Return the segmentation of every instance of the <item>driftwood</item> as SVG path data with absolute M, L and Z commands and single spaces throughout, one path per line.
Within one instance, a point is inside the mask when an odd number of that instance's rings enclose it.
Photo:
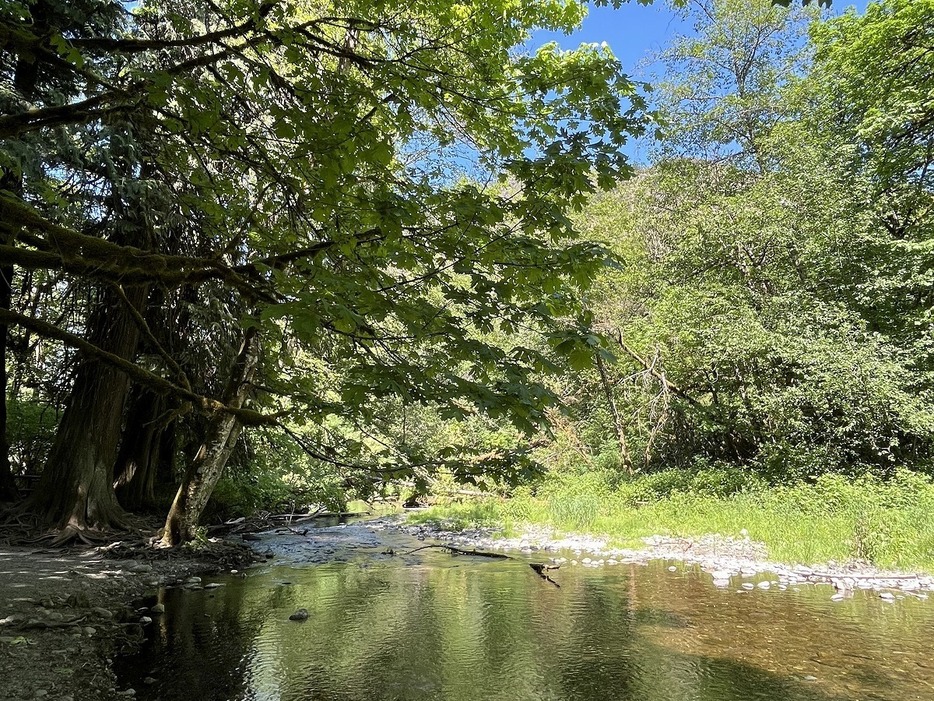
M 507 559 L 525 563 L 541 578 L 547 581 L 559 589 L 560 585 L 545 573 L 559 569 L 560 565 L 540 563 L 528 563 L 524 560 L 506 554 L 487 551 L 481 551 L 476 549 L 466 550 L 447 544 L 431 544 L 419 547 L 403 553 L 396 553 L 390 549 L 386 550 L 383 554 L 394 555 L 408 555 L 426 549 L 437 549 L 446 550 L 455 555 L 473 556 L 494 559 Z
M 370 512 L 333 512 L 319 509 L 318 511 L 308 514 L 285 513 L 281 514 L 265 514 L 249 519 L 242 517 L 230 520 L 220 524 L 215 524 L 207 526 L 208 533 L 215 535 L 249 534 L 267 529 L 284 521 L 289 525 L 296 525 L 323 518 L 334 517 L 365 516 Z M 307 531 L 293 531 L 304 536 Z M 251 540 L 245 536 L 244 540 Z

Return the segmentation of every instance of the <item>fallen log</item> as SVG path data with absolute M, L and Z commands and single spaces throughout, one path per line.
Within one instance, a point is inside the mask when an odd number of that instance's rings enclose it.
M 553 571 L 559 569 L 560 565 L 541 563 L 528 563 L 524 560 L 506 554 L 487 551 L 481 551 L 476 549 L 468 550 L 447 544 L 432 544 L 419 547 L 398 555 L 408 555 L 426 549 L 439 549 L 446 550 L 455 555 L 482 557 L 493 559 L 507 559 L 525 563 L 541 578 L 547 581 L 559 589 L 559 584 L 546 574 L 547 571 Z M 382 554 L 397 555 L 394 551 L 388 549 Z

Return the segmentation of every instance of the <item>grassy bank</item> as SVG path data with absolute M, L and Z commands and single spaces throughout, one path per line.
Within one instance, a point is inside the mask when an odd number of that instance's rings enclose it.
M 860 559 L 880 567 L 934 571 L 934 482 L 928 477 L 902 470 L 887 482 L 871 477 L 848 478 L 837 475 L 824 475 L 813 483 L 772 487 L 737 470 L 710 470 L 689 472 L 670 470 L 629 480 L 615 473 L 592 473 L 551 477 L 535 488 L 524 488 L 509 498 L 490 498 L 477 501 L 442 503 L 412 518 L 423 521 L 447 521 L 456 527 L 499 526 L 512 535 L 528 524 L 549 526 L 560 532 L 604 534 L 623 547 L 640 546 L 641 538 L 651 535 L 695 536 L 710 533 L 738 536 L 744 528 L 752 539 L 766 543 L 770 560 L 807 563 Z

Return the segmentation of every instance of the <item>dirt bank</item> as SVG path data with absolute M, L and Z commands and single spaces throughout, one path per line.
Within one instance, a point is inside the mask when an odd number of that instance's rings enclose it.
M 159 614 L 133 609 L 130 603 L 158 587 L 200 574 L 242 568 L 255 559 L 255 554 L 243 545 L 214 541 L 198 550 L 159 551 L 139 544 L 116 543 L 101 548 L 58 550 L 0 547 L 0 699 L 47 699 L 51 701 L 114 701 L 135 696 L 135 690 L 116 688 L 110 662 L 115 651 L 141 637 L 148 618 Z

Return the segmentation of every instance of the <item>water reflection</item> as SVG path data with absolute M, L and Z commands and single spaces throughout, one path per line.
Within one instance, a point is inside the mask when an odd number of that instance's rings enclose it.
M 118 675 L 146 701 L 281 701 L 381 699 L 497 699 L 673 701 L 775 699 L 822 701 L 869 699 L 934 699 L 927 633 L 934 619 L 934 604 L 908 599 L 889 605 L 866 593 L 842 603 L 829 602 L 830 589 L 802 587 L 799 592 L 716 590 L 706 575 L 694 570 L 669 572 L 663 563 L 592 570 L 561 569 L 559 589 L 546 584 L 521 563 L 455 558 L 435 552 L 416 562 L 388 558 L 313 567 L 274 567 L 245 579 L 227 579 L 223 588 L 194 592 L 173 589 L 160 593 L 167 610 L 141 653 L 118 664 Z M 300 624 L 287 619 L 298 607 L 308 608 L 310 619 Z M 157 680 L 148 687 L 140 683 L 147 675 Z

